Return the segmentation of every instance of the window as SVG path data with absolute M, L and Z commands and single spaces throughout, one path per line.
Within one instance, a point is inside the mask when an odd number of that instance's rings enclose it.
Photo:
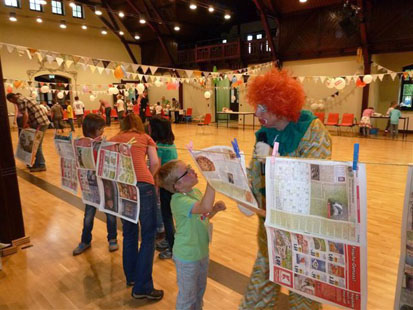
M 60 15 L 64 15 L 63 6 L 63 5 L 62 1 L 51 1 L 52 9 L 52 13 Z
M 247 41 L 249 41 L 253 40 L 253 35 L 248 35 L 247 37 Z
M 400 94 L 400 98 L 399 100 L 401 109 L 404 110 L 413 110 L 413 105 L 412 101 L 413 97 L 413 81 L 410 74 L 413 70 L 413 65 L 411 65 L 403 68 L 403 73 L 404 73 L 401 77 Z
M 42 6 L 40 2 L 42 1 L 39 0 L 30 0 L 29 2 L 29 6 L 30 10 L 41 12 L 43 11 L 43 10 Z
M 5 0 L 4 2 L 5 6 L 13 7 L 18 8 L 20 8 L 20 1 L 18 0 Z
M 257 34 L 256 37 L 256 39 L 262 39 L 263 35 L 262 37 L 262 34 Z
M 73 4 L 72 7 L 72 16 L 75 18 L 82 18 L 80 19 L 84 18 L 83 9 L 83 7 L 82 6 L 77 4 Z

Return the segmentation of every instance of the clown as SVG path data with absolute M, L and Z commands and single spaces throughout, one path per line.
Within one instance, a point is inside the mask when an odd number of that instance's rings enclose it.
M 310 112 L 302 109 L 305 99 L 305 95 L 301 85 L 283 70 L 274 69 L 264 75 L 257 77 L 248 84 L 248 92 L 247 97 L 250 103 L 255 109 L 255 113 L 262 126 L 256 133 L 256 142 L 253 156 L 248 173 L 252 186 L 254 194 L 259 204 L 260 208 L 265 209 L 265 179 L 264 158 L 272 153 L 273 142 L 278 142 L 280 156 L 322 159 L 330 159 L 332 146 L 330 136 L 321 121 Z M 269 269 L 267 239 L 263 217 L 259 217 L 258 242 L 259 249 L 256 260 L 245 295 L 239 309 L 272 309 L 276 308 L 280 292 L 280 286 L 269 280 Z M 321 309 L 320 304 L 290 291 L 289 302 L 289 309 Z

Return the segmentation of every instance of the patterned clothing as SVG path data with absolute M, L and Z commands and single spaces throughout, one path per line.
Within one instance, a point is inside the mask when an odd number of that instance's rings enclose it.
M 246 292 L 239 308 L 243 310 L 250 309 L 275 309 L 280 292 L 280 286 L 274 283 L 269 280 L 269 267 L 267 239 L 264 223 L 265 218 L 259 217 L 258 236 L 258 245 L 259 247 L 257 256 Z M 328 159 L 331 157 L 332 145 L 331 137 L 320 120 L 317 118 L 312 121 L 300 142 L 296 150 L 286 155 L 288 157 L 295 157 L 321 159 Z M 253 192 L 261 209 L 265 209 L 266 204 L 265 197 L 265 177 L 261 172 L 261 162 L 253 157 L 248 173 L 252 186 Z M 321 309 L 321 304 L 295 293 L 289 292 L 289 309 L 292 310 L 314 310 Z
M 51 123 L 50 122 L 47 116 L 47 112 L 39 105 L 26 98 L 22 96 L 19 96 L 17 100 L 17 106 L 19 111 L 23 114 L 26 112 L 28 113 L 30 127 L 35 129 L 39 127 L 40 126 L 47 126 Z

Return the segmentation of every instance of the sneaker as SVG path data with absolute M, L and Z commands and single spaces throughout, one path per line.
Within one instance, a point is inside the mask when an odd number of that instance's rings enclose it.
M 162 299 L 164 294 L 163 290 L 161 290 L 153 289 L 153 291 L 147 294 L 136 294 L 132 292 L 132 297 L 136 299 L 143 299 L 145 298 L 151 300 L 160 300 Z
M 172 252 L 169 248 L 158 254 L 159 259 L 171 259 L 172 257 Z
M 90 242 L 89 244 L 80 243 L 73 251 L 73 256 L 74 256 L 78 255 L 82 253 L 86 250 L 91 247 L 91 246 Z
M 113 252 L 118 250 L 119 246 L 118 245 L 117 240 L 110 240 L 109 243 L 109 252 Z
M 37 167 L 30 167 L 30 172 L 37 172 L 46 171 L 46 167 L 44 166 L 39 166 Z
M 127 287 L 133 287 L 135 284 L 135 282 L 133 281 L 127 281 L 126 284 Z
M 168 243 L 165 239 L 157 242 L 156 243 L 155 247 L 157 251 L 161 252 L 169 248 L 169 244 Z

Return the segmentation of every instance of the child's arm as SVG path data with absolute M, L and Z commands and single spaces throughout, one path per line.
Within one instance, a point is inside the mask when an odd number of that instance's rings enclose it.
M 216 214 L 220 211 L 222 211 L 226 210 L 226 206 L 224 202 L 222 201 L 218 201 L 214 204 L 212 212 L 209 213 L 208 218 L 211 219 Z
M 148 150 L 149 164 L 149 170 L 153 176 L 160 166 L 160 162 L 157 155 L 156 147 L 150 146 L 148 146 Z
M 208 184 L 204 195 L 201 200 L 201 201 L 196 202 L 193 207 L 191 213 L 196 214 L 201 214 L 208 213 L 212 211 L 213 211 L 213 206 L 215 198 L 215 190 Z

